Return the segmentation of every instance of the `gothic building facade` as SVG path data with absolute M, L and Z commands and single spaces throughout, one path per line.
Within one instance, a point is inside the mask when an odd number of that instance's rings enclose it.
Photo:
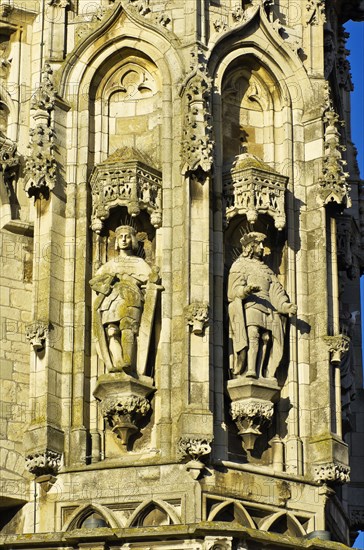
M 350 134 L 350 66 L 347 59 L 345 21 L 364 20 L 363 1 L 349 0 L 0 0 L 1 57 L 0 61 L 1 350 L 0 546 L 5 549 L 168 549 L 203 550 L 307 548 L 346 548 L 364 525 L 364 402 L 361 357 L 359 278 L 364 265 L 364 191 Z

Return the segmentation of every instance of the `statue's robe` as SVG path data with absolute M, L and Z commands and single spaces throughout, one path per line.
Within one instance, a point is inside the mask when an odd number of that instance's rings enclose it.
M 264 331 L 270 331 L 273 339 L 273 347 L 270 361 L 273 370 L 277 368 L 282 359 L 284 348 L 284 338 L 286 322 L 286 317 L 282 312 L 283 305 L 289 301 L 288 296 L 272 270 L 261 261 L 257 259 L 240 256 L 233 264 L 230 270 L 228 280 L 229 320 L 229 331 L 233 346 L 234 362 L 238 354 L 247 350 L 249 346 L 247 331 L 247 326 L 258 326 Z M 248 285 L 257 285 L 262 288 L 259 292 L 249 294 L 245 299 L 239 298 L 238 293 Z
M 104 330 L 107 325 L 112 323 L 117 325 L 121 330 L 130 329 L 137 336 L 140 326 L 143 309 L 145 291 L 142 287 L 147 285 L 151 271 L 150 267 L 142 258 L 135 256 L 121 256 L 109 261 L 99 268 L 94 277 L 90 282 L 91 287 L 98 295 L 94 304 L 95 318 L 94 331 L 97 339 L 100 355 L 103 359 L 108 370 L 113 370 L 113 367 Z

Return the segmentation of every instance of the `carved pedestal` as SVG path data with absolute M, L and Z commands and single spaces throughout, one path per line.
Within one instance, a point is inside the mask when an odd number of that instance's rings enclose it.
M 280 388 L 275 380 L 257 379 L 249 379 L 241 376 L 233 380 L 230 380 L 227 387 L 230 398 L 232 402 L 230 411 L 231 415 L 239 430 L 239 434 L 243 441 L 243 448 L 247 451 L 252 451 L 255 445 L 256 439 L 262 434 L 263 430 L 268 428 L 272 420 L 273 414 L 273 404 L 278 400 Z
M 95 398 L 101 402 L 101 410 L 108 423 L 112 430 L 117 436 L 123 450 L 127 450 L 129 439 L 131 435 L 139 430 L 141 418 L 147 415 L 150 409 L 150 403 L 147 398 L 155 389 L 149 377 L 141 377 L 141 379 L 136 379 L 124 373 L 109 373 L 99 377 L 94 393 Z

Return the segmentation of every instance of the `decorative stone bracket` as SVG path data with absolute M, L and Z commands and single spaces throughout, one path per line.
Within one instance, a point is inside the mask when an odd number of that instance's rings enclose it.
M 160 171 L 150 165 L 144 155 L 136 149 L 126 147 L 118 150 L 102 163 L 95 167 L 91 176 L 92 200 L 93 204 L 91 228 L 97 233 L 101 232 L 104 220 L 108 218 L 112 209 L 118 206 L 126 206 L 129 214 L 134 217 L 138 215 L 141 210 L 147 210 L 151 217 L 151 223 L 156 227 L 160 227 L 162 222 L 162 176 Z
M 47 475 L 55 476 L 58 474 L 61 464 L 61 454 L 57 452 L 46 449 L 44 452 L 36 452 L 28 455 L 25 460 L 28 471 L 33 474 L 37 477 Z
M 155 389 L 150 382 L 150 379 L 146 377 L 142 380 L 138 380 L 131 377 L 124 373 L 110 373 L 99 377 L 94 394 L 95 398 L 101 402 L 101 411 L 112 430 L 116 435 L 123 451 L 127 451 L 129 439 L 131 435 L 139 430 L 140 420 L 147 415 L 151 407 L 147 396 L 151 394 Z
M 333 366 L 340 366 L 346 353 L 348 353 L 350 349 L 350 344 L 351 340 L 349 336 L 341 334 L 336 336 L 327 336 L 323 338 L 328 347 L 331 355 L 331 362 Z
M 39 351 L 44 349 L 49 332 L 49 324 L 42 321 L 36 321 L 26 327 L 26 337 L 29 341 L 35 351 Z
M 237 157 L 230 172 L 225 175 L 223 181 L 223 194 L 226 211 L 226 218 L 228 222 L 236 215 L 246 215 L 248 222 L 253 224 L 257 221 L 259 214 L 267 214 L 274 219 L 275 226 L 278 230 L 282 230 L 285 226 L 285 189 L 289 178 L 281 175 L 257 157 L 244 153 Z
M 230 413 L 238 428 L 238 432 L 242 439 L 244 449 L 250 452 L 254 449 L 256 440 L 270 425 L 273 417 L 274 407 L 274 403 L 278 398 L 280 389 L 275 381 L 246 379 L 242 376 L 228 382 L 228 392 L 232 402 L 231 404 Z
M 208 325 L 209 317 L 209 305 L 205 302 L 192 302 L 186 309 L 186 320 L 188 324 L 192 327 L 192 332 L 198 335 L 202 335 L 206 326 Z
M 192 478 L 196 480 L 204 467 L 204 463 L 200 459 L 201 457 L 211 453 L 211 443 L 212 439 L 204 437 L 201 438 L 193 436 L 184 436 L 179 439 L 177 450 L 177 456 L 180 461 L 187 459 L 185 458 L 190 458 L 189 462 L 187 462 L 186 467 L 187 471 L 191 474 Z
M 250 451 L 254 449 L 256 438 L 261 435 L 263 429 L 270 426 L 273 415 L 273 404 L 265 401 L 253 399 L 237 401 L 231 404 L 231 414 L 232 418 L 236 423 L 239 430 L 239 434 L 243 441 L 244 448 Z
M 348 483 L 350 480 L 350 467 L 336 462 L 328 462 L 330 463 L 321 464 L 314 466 L 314 478 L 316 482 L 328 484 L 338 483 L 341 484 Z

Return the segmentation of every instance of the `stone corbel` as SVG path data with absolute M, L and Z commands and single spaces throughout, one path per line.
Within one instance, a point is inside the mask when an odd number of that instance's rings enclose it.
M 100 376 L 98 380 L 94 395 L 97 400 L 101 402 L 101 411 L 111 429 L 115 434 L 122 450 L 127 452 L 130 436 L 138 431 L 140 426 L 140 422 L 148 413 L 151 407 L 150 402 L 147 397 L 155 391 L 150 379 L 146 377 L 138 380 L 124 373 L 111 373 Z
M 329 484 L 328 485 L 337 483 L 342 484 L 350 482 L 350 467 L 336 462 L 330 462 L 324 464 L 314 465 L 314 480 L 319 483 Z
M 327 336 L 323 338 L 328 348 L 331 355 L 331 359 L 330 360 L 333 366 L 337 367 L 340 366 L 345 356 L 350 350 L 350 344 L 351 340 L 349 336 L 342 334 L 334 336 Z
M 35 352 L 45 349 L 46 342 L 49 332 L 49 324 L 42 321 L 35 321 L 26 327 L 26 337 L 29 341 Z
M 271 423 L 273 415 L 273 404 L 266 401 L 252 399 L 233 402 L 231 405 L 231 415 L 239 430 L 239 434 L 243 441 L 243 445 L 246 450 L 251 451 L 254 449 L 256 439 L 262 434 L 262 430 L 268 427 Z
M 211 443 L 212 439 L 207 437 L 184 436 L 179 439 L 177 450 L 177 458 L 182 461 L 187 458 L 191 459 L 186 464 L 186 468 L 194 480 L 197 480 L 205 465 L 200 459 L 203 456 L 205 456 L 211 453 Z
M 280 389 L 276 381 L 247 379 L 241 376 L 236 379 L 228 381 L 228 391 L 231 401 L 230 413 L 232 418 L 237 425 L 244 449 L 250 452 L 254 450 L 256 440 L 270 425 L 272 421 L 274 410 L 274 403 L 278 400 Z
M 48 491 L 49 489 L 54 483 L 61 466 L 61 460 L 62 456 L 60 453 L 46 449 L 44 452 L 35 452 L 26 456 L 25 463 L 28 471 L 35 476 L 35 481 L 41 484 L 43 490 Z
M 204 333 L 205 328 L 208 324 L 209 320 L 209 305 L 205 302 L 192 302 L 186 309 L 186 320 L 188 324 L 192 327 L 192 331 L 194 334 L 201 335 Z

